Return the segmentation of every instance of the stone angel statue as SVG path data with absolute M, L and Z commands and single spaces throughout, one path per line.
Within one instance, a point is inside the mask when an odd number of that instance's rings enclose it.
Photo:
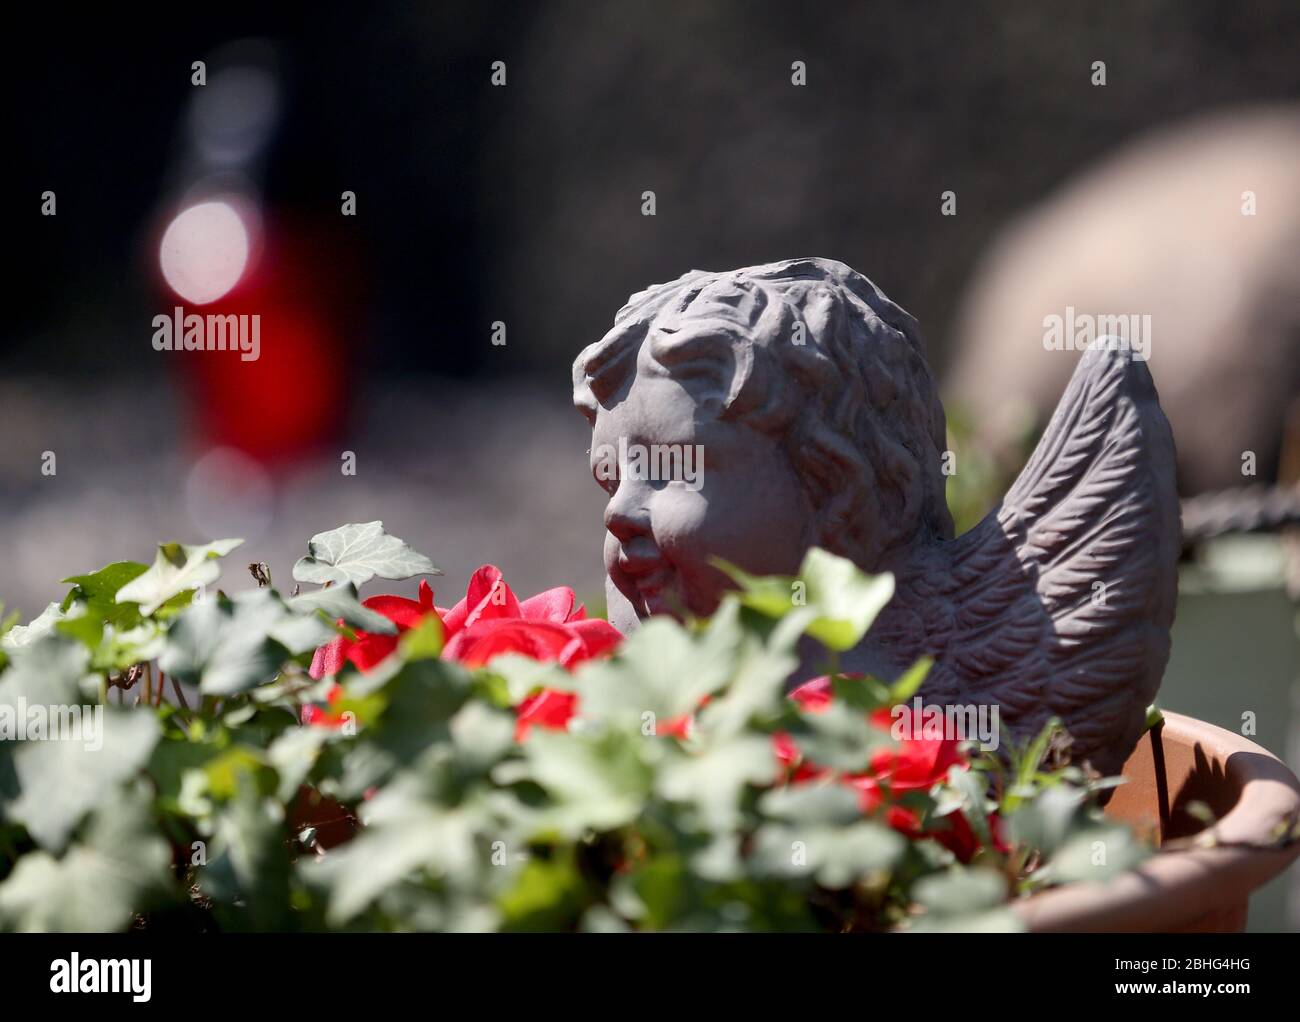
M 936 660 L 920 694 L 930 703 L 995 704 L 1013 735 L 1033 735 L 1053 714 L 1065 721 L 1078 754 L 1104 773 L 1117 773 L 1139 738 L 1168 657 L 1180 543 L 1172 437 L 1145 363 L 1122 343 L 1101 343 L 1085 352 L 1037 450 L 1008 494 L 979 525 L 957 538 L 945 501 L 946 421 L 916 322 L 865 277 L 837 261 L 809 257 L 719 273 L 694 271 L 631 296 L 606 336 L 580 353 L 573 370 L 575 404 L 592 425 L 592 470 L 608 494 L 604 555 L 611 622 L 626 632 L 651 613 L 709 614 L 730 582 L 711 562 L 716 556 L 757 574 L 793 574 L 812 544 L 847 557 L 868 572 L 893 572 L 896 594 L 860 647 L 844 658 L 840 668 L 894 679 L 923 654 Z M 693 463 L 690 479 L 661 469 Z

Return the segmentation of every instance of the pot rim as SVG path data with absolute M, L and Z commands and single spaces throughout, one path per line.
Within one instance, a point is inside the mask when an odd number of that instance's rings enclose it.
M 1188 716 L 1165 711 L 1163 723 L 1144 735 L 1140 743 L 1150 743 L 1150 752 L 1139 746 L 1124 767 L 1125 777 L 1140 759 L 1152 759 L 1163 768 L 1166 751 L 1180 747 L 1222 774 L 1233 798 L 1232 808 L 1213 825 L 1197 834 L 1191 844 L 1159 851 L 1140 866 L 1103 883 L 1078 883 L 1043 891 L 1012 904 L 1012 909 L 1030 932 L 1092 931 L 1155 932 L 1200 928 L 1198 921 L 1212 927 L 1229 917 L 1241 926 L 1249 893 L 1283 871 L 1300 855 L 1300 840 L 1280 841 L 1279 829 L 1300 819 L 1300 781 L 1276 756 L 1242 736 Z M 1166 824 L 1168 808 L 1161 800 L 1161 825 Z

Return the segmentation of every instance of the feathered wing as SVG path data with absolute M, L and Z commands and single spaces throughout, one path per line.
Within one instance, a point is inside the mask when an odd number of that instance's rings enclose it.
M 882 619 L 879 637 L 896 661 L 929 652 L 937 661 L 923 692 L 931 701 L 997 703 L 1004 723 L 1018 736 L 1034 734 L 1052 714 L 1061 718 L 1075 739 L 1075 750 L 1104 772 L 1117 774 L 1142 733 L 1146 708 L 1153 699 L 1167 661 L 1176 590 L 1176 564 L 1180 543 L 1172 437 L 1146 365 L 1125 348 L 1087 350 L 1030 461 L 1001 504 L 967 534 L 917 555 L 918 562 L 901 571 L 896 607 Z

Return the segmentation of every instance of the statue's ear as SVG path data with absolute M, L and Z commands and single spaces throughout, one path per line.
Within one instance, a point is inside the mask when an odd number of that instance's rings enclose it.
M 818 447 L 815 452 L 805 449 L 803 462 L 799 467 L 811 509 L 812 527 L 808 542 L 860 564 L 874 560 L 880 553 L 872 541 L 880 533 L 873 523 L 881 517 L 879 502 L 860 482 L 863 478 L 860 466 L 841 452 Z M 869 536 L 873 539 L 864 541 L 864 536 Z
M 858 452 L 851 456 L 841 452 L 820 451 L 821 457 L 805 463 L 804 469 L 820 479 L 821 485 L 810 495 L 817 524 L 817 545 L 852 560 L 865 570 L 875 571 L 886 553 L 911 541 L 922 527 L 925 497 L 919 482 L 923 465 L 900 447 L 892 456 L 881 457 L 880 451 L 864 472 Z

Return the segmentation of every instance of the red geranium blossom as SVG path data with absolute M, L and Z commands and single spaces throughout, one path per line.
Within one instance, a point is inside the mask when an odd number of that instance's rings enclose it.
M 418 601 L 389 595 L 368 598 L 362 604 L 395 622 L 397 634 L 385 635 L 356 630 L 354 639 L 340 636 L 316 651 L 309 672 L 314 679 L 337 674 L 347 662 L 365 674 L 397 649 L 399 635 L 434 614 L 442 621 L 445 645 L 441 656 L 472 667 L 483 665 L 498 655 L 513 653 L 544 661 L 553 661 L 570 670 L 582 662 L 611 651 L 623 636 L 605 620 L 589 619 L 569 587 L 557 587 L 520 602 L 495 566 L 483 565 L 471 577 L 465 598 L 447 610 L 435 606 L 433 590 L 421 580 Z M 563 728 L 572 715 L 576 698 L 569 693 L 545 691 L 530 697 L 518 706 L 521 739 L 531 724 Z M 303 723 L 324 726 L 341 727 L 342 717 L 310 705 L 303 710 Z M 337 685 L 326 696 L 334 704 L 342 695 Z
M 577 712 L 577 694 L 547 689 L 526 698 L 516 709 L 517 719 L 516 741 L 522 741 L 533 725 L 549 729 L 564 730 Z M 682 714 L 657 725 L 654 734 L 661 737 L 689 738 L 694 727 L 694 714 Z
M 559 664 L 570 670 L 589 659 L 609 653 L 622 639 L 621 634 L 606 621 L 588 618 L 569 587 L 557 587 L 520 602 L 493 565 L 483 565 L 472 575 L 465 598 L 448 609 L 435 607 L 433 590 L 422 580 L 417 601 L 395 596 L 376 596 L 363 601 L 365 606 L 395 622 L 397 635 L 379 635 L 357 630 L 355 640 L 340 636 L 316 651 L 309 673 L 316 678 L 335 674 L 348 662 L 366 673 L 397 649 L 398 635 L 436 614 L 444 627 L 443 657 L 471 666 L 483 665 L 498 655 L 512 653 Z M 858 790 L 864 813 L 883 812 L 887 824 L 911 840 L 929 838 L 940 842 L 965 863 L 981 846 L 962 812 L 951 813 L 923 831 L 917 812 L 894 801 L 895 796 L 911 791 L 926 791 L 946 778 L 951 767 L 967 767 L 956 740 L 905 737 L 897 747 L 877 750 L 864 773 L 840 776 L 839 781 Z M 546 689 L 527 697 L 516 708 L 516 741 L 524 741 L 533 726 L 564 730 L 579 710 L 574 692 Z M 773 734 L 774 750 L 792 784 L 830 777 L 833 771 L 807 760 L 787 732 Z M 805 711 L 820 712 L 831 706 L 832 692 L 829 677 L 820 677 L 802 685 L 790 695 Z M 694 714 L 685 714 L 659 725 L 657 735 L 688 738 L 694 725 Z M 341 715 L 310 705 L 303 708 L 303 723 L 338 728 L 343 722 Z M 871 713 L 871 724 L 889 732 L 894 721 L 888 708 Z M 989 819 L 993 844 L 999 851 L 1008 851 L 996 815 Z M 327 695 L 328 704 L 338 703 L 343 691 L 336 684 Z
M 845 774 L 839 779 L 859 792 L 863 811 L 871 815 L 884 809 L 885 823 L 911 840 L 930 837 L 947 847 L 961 861 L 968 862 L 981 847 L 964 814 L 958 810 L 938 819 L 929 829 L 923 830 L 917 812 L 893 801 L 896 796 L 913 791 L 926 791 L 946 778 L 953 767 L 966 768 L 968 764 L 956 740 L 908 736 L 904 717 L 904 736 L 897 746 L 878 750 L 870 759 L 867 770 L 859 774 Z M 775 753 L 792 783 L 823 779 L 833 772 L 805 759 L 790 734 L 780 731 L 773 736 Z M 800 686 L 790 695 L 806 712 L 821 712 L 831 705 L 832 691 L 829 677 L 819 677 Z M 891 732 L 895 719 L 888 708 L 877 709 L 869 717 L 872 726 Z M 991 838 L 998 851 L 1010 851 L 1002 838 L 998 818 L 990 817 Z
M 400 633 L 410 629 L 436 610 L 433 603 L 434 595 L 427 581 L 421 580 L 419 587 L 419 599 L 415 600 L 389 595 L 371 597 L 362 602 L 364 607 L 382 614 L 397 626 L 397 634 L 379 634 L 357 630 L 355 640 L 340 636 L 316 650 L 309 672 L 316 679 L 337 674 L 346 662 L 351 662 L 364 674 L 396 650 Z
M 565 730 L 576 712 L 577 702 L 576 694 L 553 689 L 545 689 L 525 698 L 516 708 L 516 741 L 523 741 L 533 726 L 554 730 Z

